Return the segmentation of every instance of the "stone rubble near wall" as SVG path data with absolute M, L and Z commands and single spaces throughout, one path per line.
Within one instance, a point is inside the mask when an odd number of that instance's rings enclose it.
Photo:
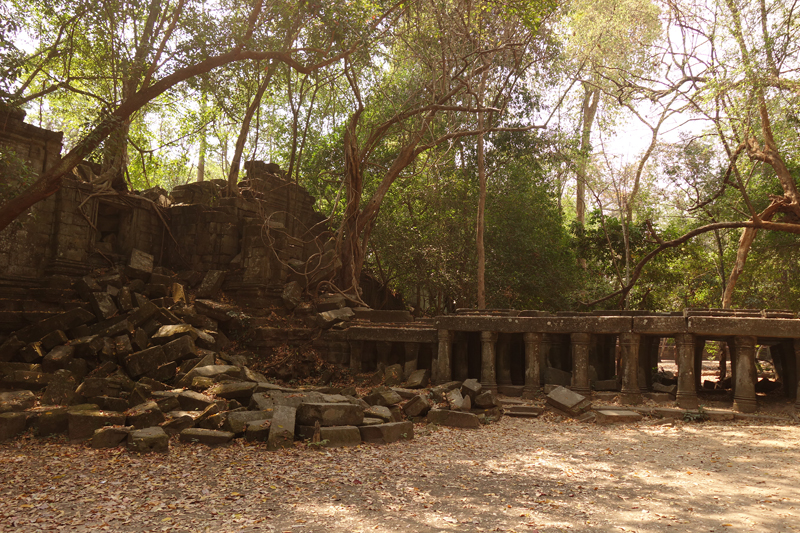
M 0 419 L 0 440 L 11 439 L 30 428 L 35 435 L 65 434 L 73 442 L 86 442 L 97 449 L 124 445 L 133 453 L 168 452 L 170 436 L 186 443 L 200 443 L 212 446 L 226 444 L 237 438 L 266 442 L 269 450 L 292 446 L 296 440 L 314 435 L 315 424 L 320 425 L 320 446 L 350 446 L 362 443 L 388 443 L 413 438 L 413 422 L 429 422 L 454 427 L 478 427 L 503 415 L 494 394 L 480 391 L 480 385 L 474 379 L 428 390 L 429 370 L 416 370 L 408 380 L 415 390 L 378 385 L 361 399 L 351 394 L 328 394 L 320 390 L 284 388 L 269 382 L 265 376 L 248 368 L 246 357 L 229 353 L 228 335 L 244 321 L 240 308 L 210 298 L 219 292 L 219 273 L 193 277 L 208 298 L 192 300 L 194 285 L 180 282 L 166 269 L 155 267 L 152 255 L 136 250 L 123 270 L 78 278 L 74 289 L 86 297 L 71 310 L 50 316 L 16 331 L 0 347 L 0 392 Z M 400 385 L 404 377 L 399 365 L 387 366 L 385 377 L 391 385 Z M 450 411 L 435 399 L 444 400 L 446 394 L 461 396 L 462 389 L 465 393 Z M 332 311 L 345 309 L 340 298 L 330 297 L 325 300 Z M 170 286 L 170 290 L 152 289 L 156 286 Z M 166 294 L 181 294 L 179 301 Z

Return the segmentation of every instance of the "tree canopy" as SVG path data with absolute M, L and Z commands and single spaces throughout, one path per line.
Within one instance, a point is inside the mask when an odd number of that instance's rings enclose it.
M 11 151 L 0 152 L 0 231 L 32 205 L 58 190 L 61 179 L 85 159 L 95 163 L 94 185 L 119 189 L 168 188 L 194 180 L 224 179 L 235 196 L 242 160 L 271 160 L 316 197 L 318 209 L 329 217 L 342 267 L 335 284 L 343 291 L 356 291 L 364 271 L 399 292 L 418 313 L 438 313 L 461 307 L 539 308 L 553 310 L 611 308 L 671 310 L 685 306 L 799 308 L 800 278 L 793 267 L 800 258 L 799 133 L 800 75 L 797 5 L 779 0 L 655 0 L 536 2 L 509 0 L 358 0 L 347 2 L 233 0 L 211 3 L 194 0 L 109 1 L 59 0 L 47 3 L 11 0 L 0 5 L 0 108 L 26 110 L 30 123 L 65 132 L 65 154 L 60 162 L 38 177 Z

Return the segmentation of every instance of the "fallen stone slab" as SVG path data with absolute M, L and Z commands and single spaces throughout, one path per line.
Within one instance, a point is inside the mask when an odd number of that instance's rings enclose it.
M 256 383 L 239 381 L 230 381 L 228 382 L 218 383 L 209 389 L 209 393 L 215 396 L 227 399 L 235 399 L 240 401 L 240 403 L 249 404 L 250 399 L 252 396 L 256 386 Z
M 335 324 L 350 320 L 356 315 L 350 307 L 343 307 L 345 308 L 322 312 L 317 315 L 317 325 L 323 329 L 329 329 Z
M 383 420 L 384 422 L 388 422 L 392 421 L 392 412 L 388 407 L 375 405 L 377 406 L 371 406 L 364 410 L 363 413 L 364 417 L 375 418 Z
M 28 414 L 24 412 L 7 412 L 0 414 L 0 443 L 15 437 L 25 431 L 28 417 Z
M 128 427 L 119 427 L 110 426 L 106 427 L 98 428 L 91 437 L 91 447 L 96 449 L 111 448 L 119 446 L 125 441 L 126 441 L 132 429 Z
M 544 372 L 544 380 L 545 384 L 551 384 L 565 387 L 569 387 L 571 384 L 571 380 L 572 376 L 571 372 L 567 372 L 553 367 L 548 367 Z
M 413 397 L 403 405 L 403 410 L 408 417 L 418 417 L 425 416 L 431 408 L 431 405 L 427 398 L 421 395 L 417 395 Z
M 406 381 L 403 385 L 404 388 L 413 389 L 419 389 L 424 388 L 428 386 L 430 382 L 430 370 L 426 369 L 419 369 L 412 372 L 411 373 Z
M 409 421 L 404 422 L 397 422 L 374 425 L 360 426 L 358 428 L 362 441 L 369 443 L 385 444 L 398 441 L 402 439 L 411 440 L 414 438 L 413 423 Z
M 378 425 L 386 423 L 384 420 L 376 418 L 366 417 L 365 417 L 360 425 L 361 426 Z
M 654 392 L 665 393 L 671 395 L 674 400 L 677 390 L 677 385 L 665 385 L 661 383 L 656 382 L 652 384 L 652 388 Z
M 401 403 L 402 399 L 399 394 L 388 388 L 383 388 L 381 389 L 377 389 L 367 396 L 363 398 L 369 405 L 379 405 L 387 407 Z
M 232 432 L 200 428 L 188 428 L 180 432 L 179 440 L 183 442 L 204 444 L 210 446 L 216 446 L 229 443 L 235 436 Z
M 245 439 L 250 442 L 259 441 L 267 441 L 271 424 L 271 420 L 264 419 L 266 420 L 256 420 L 248 423 L 245 432 Z
M 446 399 L 449 406 L 451 410 L 463 410 L 464 404 L 464 398 L 461 393 L 459 389 L 454 389 L 446 393 Z
M 170 436 L 178 434 L 185 429 L 192 428 L 195 426 L 195 418 L 188 412 L 182 412 L 185 414 L 178 414 L 174 411 L 168 413 L 168 419 L 159 426 Z
M 48 409 L 37 414 L 33 426 L 34 432 L 37 436 L 44 437 L 51 435 L 68 433 L 68 408 L 57 408 L 55 409 Z
M 357 446 L 361 444 L 362 438 L 359 427 L 351 426 L 339 426 L 335 427 L 324 427 L 320 428 L 320 445 L 324 447 L 335 448 L 342 447 Z
M 301 403 L 296 412 L 297 423 L 301 425 L 312 426 L 317 422 L 322 426 L 326 427 L 331 426 L 354 426 L 358 425 L 362 422 L 365 415 L 364 410 L 357 405 L 349 403 Z
M 432 388 L 430 394 L 433 401 L 438 403 L 446 400 L 446 394 L 453 389 L 460 388 L 461 382 L 456 381 L 453 381 L 438 385 Z
M 226 271 L 213 270 L 209 270 L 206 274 L 197 290 L 197 298 L 206 299 L 213 299 L 217 297 L 222 288 L 226 275 Z
M 220 322 L 228 322 L 236 315 L 236 308 L 231 305 L 221 303 L 206 299 L 197 299 L 194 303 L 195 311 Z
M 586 397 L 569 390 L 564 387 L 558 387 L 547 395 L 547 404 L 565 413 L 569 416 L 576 418 L 591 408 L 591 403 Z
M 154 346 L 127 356 L 124 361 L 124 365 L 129 375 L 134 378 L 138 378 L 168 362 L 164 349 L 160 346 Z
M 506 408 L 504 414 L 508 416 L 526 418 L 534 418 L 538 417 L 542 413 L 544 409 L 542 407 L 519 405 Z
M 386 367 L 384 371 L 384 382 L 387 387 L 394 387 L 400 385 L 403 381 L 403 369 L 401 365 L 395 364 Z
M 473 405 L 474 408 L 483 409 L 490 409 L 499 406 L 499 402 L 496 395 L 491 391 L 485 391 L 478 395 L 475 399 Z
M 640 421 L 642 419 L 642 415 L 636 412 L 628 410 L 598 410 L 594 411 L 596 424 L 605 425 L 623 423 L 631 423 Z
M 84 441 L 92 437 L 96 429 L 107 426 L 121 426 L 125 424 L 126 416 L 124 413 L 116 412 L 102 411 L 80 410 L 70 409 L 68 413 L 68 427 L 69 439 L 74 442 Z
M 483 388 L 479 381 L 475 379 L 467 379 L 462 383 L 460 391 L 463 397 L 469 396 L 473 403 L 477 397 L 483 392 Z
M 203 411 L 210 405 L 214 403 L 214 400 L 203 394 L 193 391 L 183 391 L 178 396 L 178 400 L 183 410 L 190 411 Z
M 427 417 L 427 423 L 442 426 L 464 428 L 475 429 L 480 427 L 480 422 L 477 416 L 471 413 L 441 409 L 433 409 L 428 412 Z
M 249 423 L 256 421 L 261 421 L 270 419 L 273 414 L 272 412 L 256 411 L 234 411 L 228 413 L 222 427 L 223 430 L 231 432 L 237 435 L 244 434 Z
M 280 405 L 275 408 L 270 429 L 267 446 L 269 450 L 274 450 L 291 447 L 294 440 L 294 433 L 296 421 L 296 414 L 297 410 L 293 407 Z
M 32 408 L 36 401 L 36 396 L 32 391 L 26 390 L 20 390 L 22 391 L 0 392 L 0 413 L 16 411 L 23 411 Z
M 136 429 L 142 429 L 159 425 L 165 421 L 165 416 L 158 406 L 155 401 L 149 401 L 132 408 L 127 413 L 127 425 L 132 426 Z
M 169 449 L 169 437 L 162 427 L 149 427 L 144 429 L 132 430 L 128 436 L 127 449 L 132 452 L 137 453 L 168 453 Z

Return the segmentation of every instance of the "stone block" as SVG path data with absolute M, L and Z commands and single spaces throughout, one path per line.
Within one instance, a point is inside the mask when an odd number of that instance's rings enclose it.
M 496 395 L 491 391 L 486 391 L 476 396 L 473 407 L 480 409 L 489 409 L 498 406 L 499 402 Z
M 364 417 L 364 411 L 360 406 L 349 403 L 302 403 L 298 408 L 296 414 L 298 424 L 312 426 L 318 421 L 321 426 L 352 426 L 359 425 L 362 421 Z
M 474 379 L 466 379 L 462 384 L 460 389 L 462 396 L 469 397 L 473 402 L 482 392 L 482 386 L 478 380 Z
M 403 405 L 403 410 L 408 417 L 418 417 L 425 416 L 431 408 L 431 404 L 425 396 L 420 395 L 416 395 Z
M 76 380 L 70 371 L 64 370 L 59 370 L 54 375 L 57 377 L 46 386 L 41 400 L 43 405 L 68 405 L 78 403 L 80 396 L 76 391 L 78 385 Z
M 196 299 L 194 305 L 196 312 L 197 312 L 220 322 L 227 322 L 231 320 L 236 313 L 236 309 L 234 306 L 205 299 Z
M 137 249 L 133 249 L 127 266 L 125 272 L 128 277 L 143 280 L 148 280 L 153 271 L 154 259 L 153 256 Z
M 321 313 L 324 312 L 337 310 L 345 307 L 347 304 L 345 297 L 340 294 L 322 294 L 316 303 L 316 310 Z
M 464 398 L 461 393 L 459 389 L 453 389 L 446 393 L 446 399 L 449 406 L 451 410 L 463 410 Z
M 431 399 L 435 402 L 439 403 L 440 402 L 446 401 L 446 394 L 450 391 L 454 389 L 460 388 L 462 382 L 456 381 L 453 381 L 438 385 L 431 389 Z
M 214 404 L 214 400 L 203 394 L 193 391 L 183 391 L 178 396 L 178 400 L 183 410 L 190 411 L 203 411 L 213 404 Z
M 91 447 L 96 449 L 111 448 L 119 446 L 125 441 L 126 441 L 132 429 L 125 427 L 114 427 L 110 426 L 100 428 L 95 431 L 91 438 Z
M 396 365 L 391 365 L 385 368 L 384 373 L 384 382 L 387 387 L 395 387 L 403 383 L 403 369 L 401 365 L 395 364 Z
M 164 349 L 160 346 L 156 346 L 134 353 L 124 359 L 124 364 L 129 375 L 134 378 L 138 378 L 156 369 L 160 366 L 168 362 Z
M 56 408 L 37 413 L 34 425 L 34 433 L 38 436 L 44 437 L 51 435 L 68 433 L 69 426 L 68 421 L 68 409 L 64 408 Z
M 295 408 L 286 406 L 279 406 L 275 408 L 270 428 L 268 439 L 268 449 L 274 450 L 291 447 L 294 440 L 294 434 L 296 414 L 297 410 Z
M 77 307 L 63 313 L 49 317 L 31 326 L 25 328 L 16 332 L 16 337 L 21 341 L 25 343 L 35 342 L 40 340 L 45 336 L 53 331 L 58 330 L 67 331 L 89 322 L 95 319 L 95 315 L 89 311 L 81 307 Z
M 652 384 L 652 388 L 654 392 L 658 392 L 665 393 L 671 395 L 674 400 L 676 393 L 677 389 L 677 385 L 666 385 L 656 382 Z
M 514 417 L 529 418 L 535 418 L 539 416 L 543 411 L 542 407 L 519 405 L 511 406 L 505 409 L 505 415 Z
M 93 292 L 90 294 L 89 301 L 96 317 L 100 320 L 104 320 L 109 319 L 117 315 L 119 311 L 110 294 L 104 292 Z
M 139 429 L 131 431 L 128 437 L 127 447 L 129 451 L 136 453 L 168 453 L 169 449 L 169 437 L 162 427 L 149 427 L 144 429 Z
M 271 424 L 271 419 L 265 419 L 263 420 L 257 420 L 249 422 L 246 427 L 245 434 L 245 439 L 250 442 L 259 441 L 267 441 Z
M 413 422 L 407 421 L 364 426 L 363 425 L 358 428 L 363 441 L 369 443 L 385 444 L 395 442 L 402 439 L 411 440 L 414 438 Z
M 387 407 L 401 403 L 402 399 L 396 392 L 386 388 L 381 388 L 373 390 L 374 391 L 363 399 L 370 405 L 376 405 L 387 406 Z
M 480 422 L 478 417 L 474 414 L 465 412 L 440 409 L 433 409 L 428 412 L 427 417 L 428 424 L 434 424 L 442 426 L 474 429 L 480 427 Z
M 599 410 L 594 412 L 596 424 L 605 425 L 621 423 L 631 423 L 640 421 L 642 419 L 642 415 L 634 411 L 622 410 Z
M 250 422 L 259 421 L 270 420 L 273 414 L 272 412 L 254 411 L 235 411 L 233 412 L 229 412 L 222 426 L 223 430 L 231 432 L 238 435 L 245 433 L 247 427 Z
M 216 299 L 222 288 L 226 275 L 225 271 L 213 270 L 209 270 L 206 274 L 197 290 L 197 298 L 206 299 Z
M 384 422 L 392 422 L 392 411 L 387 407 L 374 405 L 376 406 L 371 406 L 364 410 L 363 413 L 364 417 L 375 418 L 382 420 Z
M 569 416 L 576 417 L 576 418 L 591 408 L 591 403 L 588 399 L 581 395 L 562 387 L 558 387 L 547 395 L 547 404 L 565 413 Z
M 197 339 L 198 333 L 194 327 L 188 324 L 182 323 L 181 324 L 171 325 L 162 325 L 159 329 L 151 338 L 152 344 L 162 345 L 179 338 L 183 336 L 189 336 L 193 341 Z
M 154 401 L 149 401 L 134 407 L 127 412 L 127 425 L 132 426 L 136 429 L 141 429 L 156 426 L 165 421 L 165 416 Z
M 620 386 L 619 382 L 615 378 L 610 380 L 600 380 L 592 382 L 592 389 L 596 391 L 620 391 Z
M 24 412 L 6 412 L 1 414 L 0 415 L 0 442 L 2 442 L 13 438 L 25 431 L 28 417 L 28 414 Z
M 25 345 L 18 353 L 18 358 L 27 363 L 37 363 L 43 360 L 45 353 L 40 342 L 35 342 Z
M 9 361 L 16 356 L 16 355 L 21 349 L 25 347 L 26 343 L 22 342 L 16 336 L 12 336 L 0 345 L 0 362 L 5 362 Z
M 73 360 L 75 349 L 73 346 L 60 345 L 54 348 L 47 353 L 42 361 L 42 371 L 49 373 L 54 373 L 60 369 L 64 369 L 68 366 L 69 362 Z
M 129 287 L 124 287 L 117 293 L 117 304 L 119 309 L 123 312 L 130 312 L 133 308 L 133 297 L 131 291 Z
M 6 375 L 0 385 L 5 388 L 28 390 L 42 390 L 55 378 L 54 374 L 17 370 L 10 375 Z
M 240 381 L 225 381 L 227 382 L 218 383 L 209 389 L 209 393 L 215 396 L 227 399 L 234 399 L 239 400 L 244 404 L 248 404 L 256 387 L 256 383 Z
M 200 428 L 187 428 L 180 432 L 179 440 L 182 442 L 193 443 L 199 443 L 211 446 L 223 445 L 229 443 L 235 436 L 232 432 Z
M 317 315 L 317 326 L 323 329 L 329 329 L 334 325 L 341 322 L 350 321 L 354 316 L 353 310 L 349 307 L 343 307 L 345 308 L 322 312 Z
M 26 410 L 32 408 L 35 404 L 36 400 L 36 396 L 32 391 L 26 390 L 20 390 L 22 391 L 4 392 L 0 392 L 0 413 L 9 412 L 17 412 Z
M 335 448 L 342 447 L 357 446 L 361 444 L 362 440 L 361 433 L 359 427 L 351 426 L 337 426 L 335 427 L 322 427 L 320 430 L 320 441 L 323 447 Z
M 285 285 L 282 294 L 282 300 L 285 307 L 292 312 L 302 301 L 302 286 L 296 281 L 291 281 Z
M 418 369 L 411 373 L 406 381 L 403 385 L 405 388 L 412 389 L 419 389 L 427 387 L 430 383 L 430 370 L 426 369 Z
M 179 412 L 169 412 L 170 418 L 159 426 L 170 436 L 178 434 L 185 429 L 194 427 L 195 423 L 195 419 L 190 414 L 183 412 L 185 414 L 176 414 Z
M 99 409 L 106 411 L 112 411 L 121 412 L 126 411 L 129 407 L 129 403 L 127 399 L 116 397 L 104 396 L 88 397 L 87 400 L 97 405 Z
M 107 426 L 119 426 L 124 425 L 126 417 L 124 413 L 103 411 L 81 410 L 71 409 L 68 413 L 68 425 L 69 439 L 74 442 L 83 441 L 91 438 L 95 430 Z
M 68 343 L 69 339 L 65 332 L 60 330 L 56 330 L 44 336 L 41 340 L 41 344 L 44 351 L 48 352 L 54 349 L 55 347 L 63 345 Z

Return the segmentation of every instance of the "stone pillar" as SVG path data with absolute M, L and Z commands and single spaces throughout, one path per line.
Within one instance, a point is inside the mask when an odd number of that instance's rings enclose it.
M 621 399 L 623 404 L 634 404 L 641 403 L 642 399 L 639 381 L 639 368 L 640 370 L 639 357 L 640 335 L 632 332 L 621 332 L 619 336 L 621 374 Z
M 450 330 L 438 330 L 439 346 L 436 360 L 432 370 L 432 380 L 434 384 L 440 384 L 451 380 L 452 334 Z
M 417 370 L 418 364 L 420 344 L 416 342 L 406 342 L 404 345 L 405 354 L 404 371 L 404 376 L 407 380 L 411 373 Z
M 747 413 L 755 412 L 757 408 L 757 404 L 755 388 L 756 377 L 755 356 L 756 337 L 752 336 L 737 336 L 733 339 L 736 352 L 736 365 L 737 369 L 736 378 L 736 385 L 733 406 L 736 411 Z
M 592 336 L 588 333 L 573 333 L 570 335 L 572 359 L 572 383 L 571 388 L 573 391 L 583 395 L 588 395 L 591 391 L 589 377 L 589 346 Z
M 496 354 L 495 345 L 497 338 L 497 332 L 483 331 L 481 334 L 481 384 L 484 389 L 497 393 L 496 372 Z
M 685 409 L 697 409 L 698 403 L 696 385 L 694 373 L 695 369 L 694 360 L 695 356 L 694 343 L 694 334 L 685 333 L 676 335 L 675 339 L 676 343 L 676 360 L 678 367 L 678 382 L 676 396 L 676 402 L 679 407 Z
M 529 332 L 523 334 L 525 349 L 525 380 L 522 398 L 527 399 L 531 399 L 535 398 L 536 394 L 540 389 L 541 374 L 543 370 L 541 363 L 541 352 L 542 334 Z
M 461 340 L 453 344 L 453 368 L 452 372 L 454 381 L 462 381 L 468 379 L 469 370 L 468 365 L 468 342 L 465 340 Z
M 501 337 L 498 333 L 498 340 L 496 343 L 496 361 L 497 381 L 498 385 L 512 385 L 511 372 L 510 351 L 510 340 L 507 334 Z
M 362 372 L 363 341 L 349 341 L 350 349 L 350 369 L 355 375 Z
M 392 343 L 385 341 L 376 341 L 376 354 L 377 352 L 376 367 L 378 372 L 383 372 L 390 363 L 391 352 L 392 348 Z

